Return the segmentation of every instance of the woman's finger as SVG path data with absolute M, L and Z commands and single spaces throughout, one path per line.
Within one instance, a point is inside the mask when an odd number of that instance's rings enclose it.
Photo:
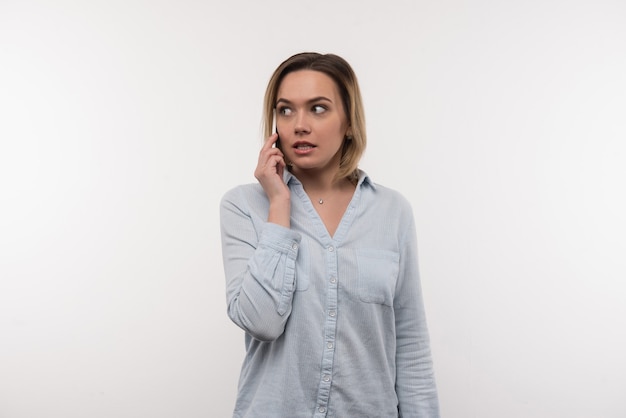
M 278 156 L 282 158 L 284 158 L 283 154 L 279 149 L 275 148 L 271 148 L 267 150 L 261 150 L 259 157 L 259 162 L 261 163 L 264 161 L 266 161 L 274 156 Z
M 261 149 L 261 151 L 267 150 L 271 149 L 278 139 L 278 135 L 276 132 L 269 137 L 267 139 L 263 145 Z

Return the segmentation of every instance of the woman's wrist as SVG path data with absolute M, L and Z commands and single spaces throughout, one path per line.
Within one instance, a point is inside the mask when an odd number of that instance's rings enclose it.
M 270 202 L 269 212 L 268 217 L 268 222 L 274 223 L 288 228 L 290 227 L 290 199 L 278 199 Z

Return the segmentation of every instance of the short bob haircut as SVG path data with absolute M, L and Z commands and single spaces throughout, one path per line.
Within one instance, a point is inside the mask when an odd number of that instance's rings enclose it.
M 356 76 L 349 63 L 339 56 L 332 54 L 322 54 L 311 52 L 303 52 L 292 56 L 279 65 L 271 77 L 266 89 L 264 101 L 264 113 L 263 130 L 266 138 L 272 134 L 278 89 L 284 77 L 289 73 L 301 70 L 310 70 L 322 72 L 334 80 L 337 86 L 352 135 L 344 138 L 340 167 L 335 180 L 346 178 L 355 183 L 358 178 L 358 164 L 366 148 L 366 133 L 364 112 L 360 90 Z

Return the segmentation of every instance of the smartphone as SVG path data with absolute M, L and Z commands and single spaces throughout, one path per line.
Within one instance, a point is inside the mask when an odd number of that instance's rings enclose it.
M 272 132 L 274 133 L 278 133 L 277 127 L 276 116 L 276 110 L 275 108 L 273 113 Z M 275 143 L 274 146 L 277 148 L 282 150 L 280 143 L 280 138 L 278 138 Z

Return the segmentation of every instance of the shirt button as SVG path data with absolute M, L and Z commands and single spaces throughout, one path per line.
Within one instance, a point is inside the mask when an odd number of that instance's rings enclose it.
M 327 344 L 327 348 L 330 349 L 334 348 L 333 347 L 333 343 L 332 342 L 328 342 Z
M 334 317 L 336 316 L 336 311 L 334 310 L 330 310 L 329 312 L 329 316 Z
M 333 246 L 329 246 L 328 249 L 331 253 L 332 252 L 334 251 L 334 247 Z
M 330 376 L 328 375 L 324 375 L 323 380 L 325 382 L 329 382 L 330 380 Z
M 299 244 L 296 243 L 292 244 L 292 248 L 293 250 L 297 250 L 298 249 L 298 245 Z
M 319 407 L 318 410 L 320 413 L 324 413 L 326 411 L 325 407 Z
M 334 284 L 335 282 L 336 284 L 337 280 L 335 277 L 331 277 L 330 282 Z

